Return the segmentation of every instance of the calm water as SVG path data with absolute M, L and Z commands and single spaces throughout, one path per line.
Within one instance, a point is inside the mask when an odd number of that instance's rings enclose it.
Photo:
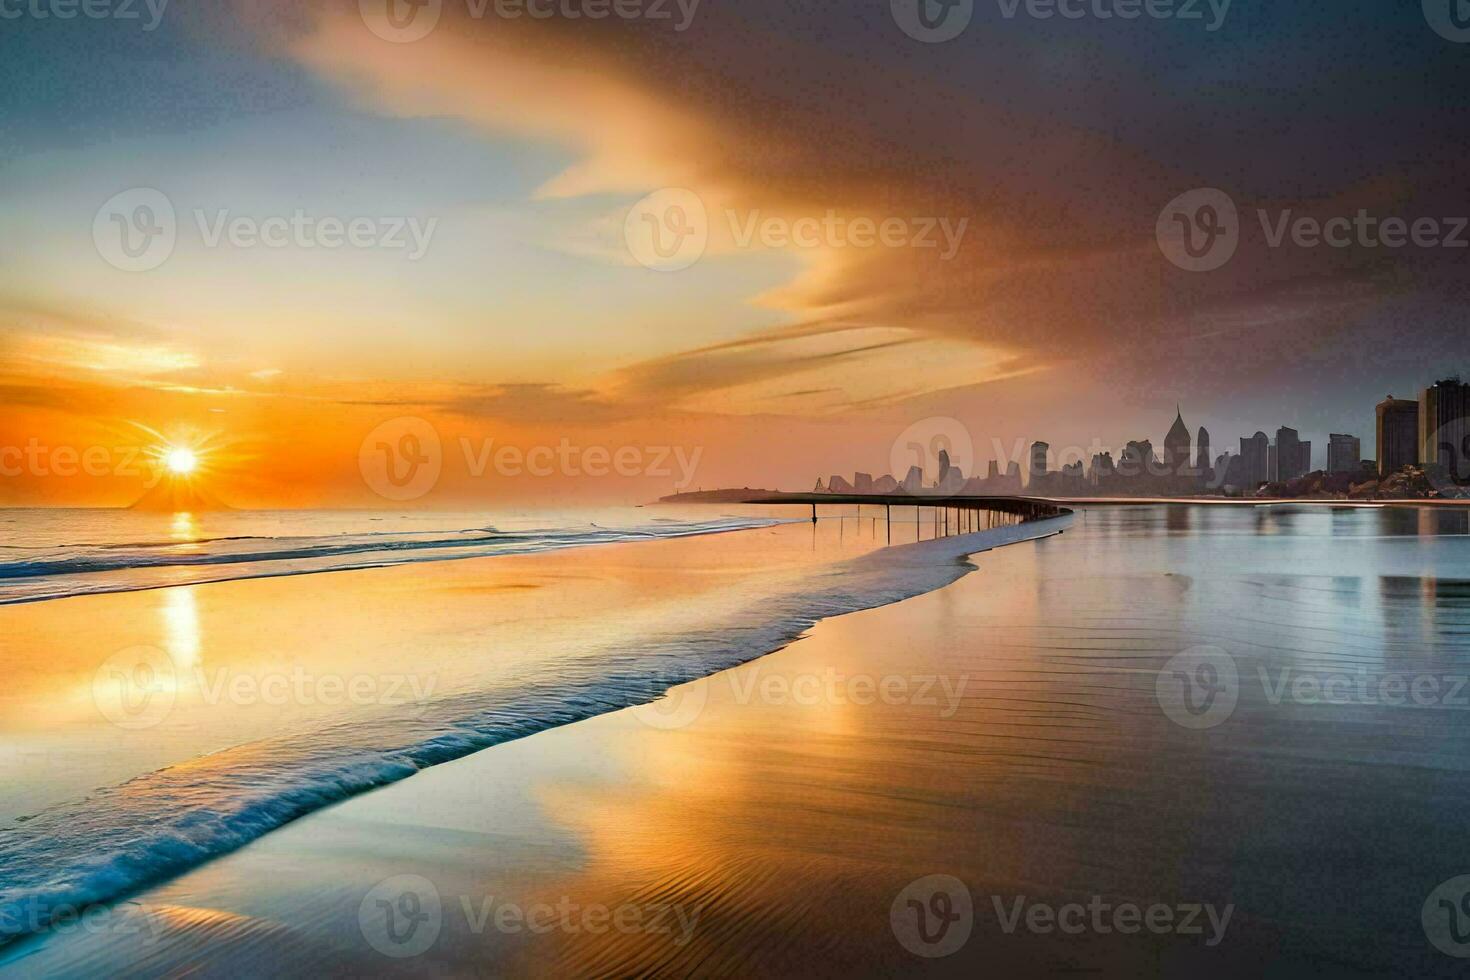
M 722 515 L 710 508 L 621 508 L 570 510 L 506 510 L 491 512 L 243 511 L 170 514 L 129 510 L 75 509 L 0 509 L 0 605 L 49 599 L 251 578 L 287 576 L 487 556 L 525 554 L 630 541 L 679 537 L 765 526 L 775 522 L 768 514 Z

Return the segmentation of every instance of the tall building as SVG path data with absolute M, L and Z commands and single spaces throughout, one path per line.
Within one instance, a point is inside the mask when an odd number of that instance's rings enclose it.
M 1458 482 L 1470 479 L 1470 385 L 1463 384 L 1459 378 L 1450 378 L 1425 389 L 1421 397 L 1417 439 L 1420 463 L 1440 466 Z
M 1275 479 L 1283 482 L 1303 476 L 1310 470 L 1310 461 L 1311 443 L 1300 440 L 1297 430 L 1284 426 L 1278 429 L 1276 442 L 1277 460 Z
M 1169 474 L 1176 475 L 1188 472 L 1191 464 L 1191 438 L 1189 430 L 1182 418 L 1182 413 L 1176 406 L 1176 419 L 1165 437 L 1164 444 L 1164 466 Z
M 1048 471 L 1048 460 L 1049 444 L 1039 441 L 1032 444 L 1030 458 L 1030 478 L 1033 483 L 1038 480 L 1044 480 Z
M 1198 430 L 1196 471 L 1202 479 L 1209 480 L 1212 471 L 1210 437 L 1206 428 L 1202 427 Z
M 1264 432 L 1258 431 L 1254 436 L 1240 439 L 1240 471 L 1241 485 L 1246 493 L 1253 493 L 1258 486 L 1269 479 L 1268 465 L 1269 461 L 1270 439 Z
M 1385 477 L 1419 461 L 1418 451 L 1419 441 L 1419 403 L 1413 400 L 1397 399 L 1390 395 L 1376 407 L 1376 441 L 1379 476 Z
M 1358 474 L 1360 470 L 1361 456 L 1361 443 L 1358 437 L 1346 434 L 1333 433 L 1329 437 L 1327 460 L 1327 473 L 1332 474 Z

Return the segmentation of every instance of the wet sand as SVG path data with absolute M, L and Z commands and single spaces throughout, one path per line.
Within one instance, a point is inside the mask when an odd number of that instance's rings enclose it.
M 465 975 L 942 975 L 1007 974 L 1456 975 L 1462 963 L 1432 946 L 1420 915 L 1439 884 L 1470 870 L 1462 817 L 1470 798 L 1470 716 L 1447 692 L 1423 703 L 1322 702 L 1291 686 L 1293 677 L 1457 677 L 1470 670 L 1470 542 L 1462 513 L 1305 509 L 1262 514 L 1210 507 L 1090 510 L 1066 535 L 977 555 L 977 572 L 926 596 L 825 621 L 783 651 L 677 690 L 667 703 L 602 716 L 489 749 L 313 815 L 122 905 L 87 931 L 79 925 L 27 949 L 7 972 L 232 975 L 252 972 Z M 1159 685 L 1176 655 L 1203 647 L 1224 652 L 1238 673 L 1230 711 L 1204 727 Z

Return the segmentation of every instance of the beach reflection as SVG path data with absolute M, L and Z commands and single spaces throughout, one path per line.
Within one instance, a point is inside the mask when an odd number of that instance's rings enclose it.
M 1242 510 L 1168 507 L 1091 512 L 1065 537 L 979 556 L 980 571 L 944 591 L 825 623 L 789 651 L 710 680 L 707 707 L 690 727 L 671 733 L 604 721 L 617 770 L 635 775 L 613 788 L 561 783 L 537 790 L 543 812 L 576 832 L 588 856 L 581 870 L 535 888 L 531 900 L 568 894 L 610 905 L 661 900 L 704 912 L 687 944 L 662 934 L 567 935 L 527 944 L 517 966 L 589 975 L 657 965 L 666 972 L 902 971 L 916 964 L 891 939 L 886 900 L 914 878 L 938 871 L 965 879 L 977 896 L 1021 894 L 1061 902 L 1095 893 L 1120 899 L 1235 903 L 1235 945 L 1198 963 L 1232 967 L 1280 956 L 1279 935 L 1307 960 L 1402 966 L 1423 957 L 1415 889 L 1455 872 L 1454 854 L 1423 848 L 1455 834 L 1470 792 L 1462 761 L 1470 747 L 1469 706 L 1375 703 L 1381 678 L 1442 676 L 1441 696 L 1470 669 L 1470 557 L 1463 548 L 1463 513 L 1297 508 Z M 1172 655 L 1198 644 L 1218 644 L 1240 665 L 1239 704 L 1228 724 L 1208 736 L 1173 725 L 1153 696 L 1155 672 Z M 971 682 L 953 717 L 913 703 L 867 705 L 761 697 L 757 677 L 813 675 L 836 668 L 848 675 L 951 674 Z M 1001 935 L 993 921 L 964 962 L 1022 969 L 1090 962 L 1123 971 L 1202 949 L 1093 935 L 1067 939 Z M 1318 684 L 1341 677 L 1347 701 L 1301 696 L 1291 682 L 1305 675 Z M 1293 903 L 1281 883 L 1342 897 L 1332 906 Z M 1383 902 L 1401 901 L 1406 925 L 1384 920 Z
M 411 965 L 451 975 L 905 975 L 931 966 L 944 975 L 1179 972 L 1205 977 L 1352 969 L 1371 974 L 1432 975 L 1444 969 L 1420 928 L 1419 912 L 1432 886 L 1463 871 L 1463 813 L 1470 804 L 1470 705 L 1455 701 L 1455 680 L 1470 673 L 1470 561 L 1460 515 L 1388 508 L 1091 508 L 1062 536 L 975 555 L 976 572 L 929 595 L 822 622 L 786 650 L 696 683 L 657 726 L 632 708 L 495 747 L 310 816 L 140 898 L 290 924 L 305 963 L 349 955 L 385 971 L 397 966 L 365 945 L 356 914 L 365 894 L 402 874 L 429 879 L 446 908 L 433 950 Z M 770 560 L 887 538 L 852 519 L 661 546 L 521 564 L 475 563 L 475 574 L 394 572 L 372 580 L 375 609 L 408 611 L 432 595 L 443 617 L 394 635 L 403 644 L 432 639 L 444 664 L 463 633 L 482 667 L 492 635 L 563 638 L 578 615 L 632 635 L 674 620 L 748 575 L 779 574 Z M 1031 902 L 1213 903 L 1234 909 L 1224 943 L 1183 935 L 1005 930 L 994 909 L 1019 897 Z M 919 961 L 896 940 L 890 905 L 915 880 L 937 873 L 961 879 L 974 896 L 974 935 L 955 955 Z M 1199 728 L 1159 686 L 1177 656 L 1204 649 L 1226 659 L 1235 678 L 1228 711 Z M 603 927 L 554 916 L 548 929 L 500 927 L 471 913 L 487 908 L 601 910 Z M 187 964 L 204 940 L 181 933 L 137 954 L 156 964 Z M 258 961 L 247 940 L 210 934 L 212 960 L 246 969 Z M 195 610 L 213 662 L 221 642 L 207 586 Z M 131 952 L 97 944 L 96 965 L 133 961 Z M 618 611 L 644 595 L 660 599 L 623 619 Z

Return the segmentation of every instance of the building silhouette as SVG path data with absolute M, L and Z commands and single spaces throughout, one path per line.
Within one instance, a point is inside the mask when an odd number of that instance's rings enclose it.
M 1283 426 L 1277 430 L 1276 451 L 1276 467 L 1274 479 L 1283 482 L 1299 478 L 1310 471 L 1311 442 L 1300 440 L 1298 431 L 1292 428 Z
M 1212 474 L 1211 449 L 1210 436 L 1208 430 L 1202 426 L 1198 429 L 1197 450 L 1197 457 L 1195 468 L 1199 477 L 1206 482 L 1210 482 Z
M 1048 455 L 1050 447 L 1048 443 L 1039 441 L 1032 444 L 1030 455 L 1030 480 L 1032 485 L 1038 485 L 1038 481 L 1045 481 L 1048 471 Z
M 1361 441 L 1357 436 L 1334 433 L 1329 435 L 1327 458 L 1327 473 L 1332 474 L 1358 474 L 1361 468 Z
M 1240 439 L 1240 486 L 1248 493 L 1254 493 L 1257 486 L 1268 481 L 1270 473 L 1269 469 L 1270 445 L 1269 437 L 1263 431 L 1257 431 L 1254 436 Z
M 1189 471 L 1191 464 L 1191 438 L 1189 430 L 1182 418 L 1182 411 L 1176 407 L 1176 419 L 1164 439 L 1164 465 L 1169 475 L 1183 475 Z
M 1423 391 L 1419 408 L 1417 443 L 1419 450 L 1419 462 L 1428 466 L 1435 466 L 1459 481 L 1470 477 L 1470 385 L 1463 384 L 1458 377 L 1440 381 Z
M 1419 402 L 1412 400 L 1398 399 L 1390 395 L 1376 407 L 1376 447 L 1379 476 L 1385 477 L 1419 461 Z

